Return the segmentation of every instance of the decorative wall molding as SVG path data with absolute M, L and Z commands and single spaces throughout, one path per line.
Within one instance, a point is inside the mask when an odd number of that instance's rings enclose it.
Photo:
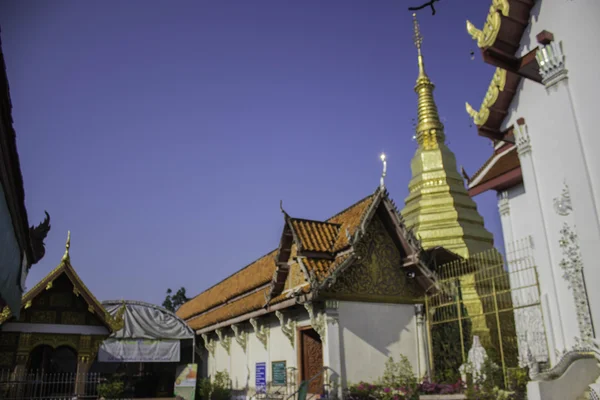
M 216 344 L 213 339 L 209 339 L 207 334 L 203 334 L 200 336 L 202 336 L 204 343 L 205 347 L 209 353 L 211 355 L 212 355 L 214 359 L 214 355 L 215 357 Z
M 574 298 L 581 341 L 586 342 L 594 336 L 588 299 L 586 286 L 584 281 L 583 266 L 577 235 L 574 228 L 565 223 L 560 231 L 560 237 L 559 244 L 562 250 L 563 257 L 559 265 L 563 271 L 563 277 L 568 283 L 569 287 L 572 291 Z
M 536 53 L 536 58 L 538 62 L 540 74 L 542 78 L 542 83 L 548 88 L 567 78 L 568 71 L 565 67 L 565 57 L 562 46 L 562 42 L 553 41 L 546 45 L 539 47 Z
M 554 209 L 557 214 L 561 216 L 566 216 L 570 214 L 573 209 L 572 206 L 570 194 L 568 185 L 564 181 L 563 185 L 563 189 L 560 196 L 553 199 Z
M 269 327 L 263 326 L 265 325 L 260 326 L 256 318 L 251 318 L 249 321 L 253 327 L 255 332 L 256 336 L 263 345 L 266 350 L 267 348 L 268 339 L 270 331 Z
M 304 305 L 309 315 L 312 327 L 319 335 L 323 344 L 325 343 L 326 325 L 326 320 L 324 312 L 319 312 L 315 314 L 314 308 L 312 303 L 306 302 Z
M 415 305 L 415 309 L 416 321 L 418 326 L 423 326 L 425 322 L 425 315 L 424 306 L 421 304 L 417 304 Z
M 325 304 L 325 308 L 326 322 L 333 325 L 337 325 L 339 321 L 339 315 L 338 311 L 339 305 L 339 301 L 335 300 L 326 300 Z
M 283 333 L 288 339 L 290 343 L 293 348 L 295 347 L 295 342 L 296 322 L 289 318 L 286 324 L 285 318 L 282 312 L 281 313 L 278 309 L 275 313 L 280 322 L 281 329 Z
M 222 329 L 216 329 L 216 333 L 219 339 L 219 341 L 222 346 L 226 351 L 228 355 L 230 355 L 231 339 L 231 337 L 229 336 L 224 335 Z
M 509 204 L 508 193 L 507 191 L 504 191 L 498 194 L 498 206 L 499 212 L 501 216 L 508 216 L 510 213 L 510 208 Z
M 247 346 L 247 344 L 248 332 L 244 331 L 245 330 L 240 330 L 239 325 L 233 324 L 231 327 L 234 333 L 236 342 L 237 342 L 244 351 L 245 353 Z
M 517 129 L 515 130 L 517 150 L 519 156 L 523 156 L 527 154 L 531 153 L 531 148 L 530 137 L 528 131 L 528 127 L 524 120 L 522 120 L 517 122 Z

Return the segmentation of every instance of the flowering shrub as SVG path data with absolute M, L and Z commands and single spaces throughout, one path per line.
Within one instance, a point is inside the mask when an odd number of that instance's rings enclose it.
M 351 400 L 418 400 L 420 394 L 450 394 L 463 393 L 464 389 L 463 383 L 459 381 L 454 384 L 441 384 L 431 383 L 426 378 L 422 383 L 418 384 L 413 387 L 400 387 L 388 386 L 380 384 L 371 384 L 363 382 L 349 387 L 347 397 Z
M 396 388 L 378 384 L 375 385 L 362 382 L 356 385 L 349 386 L 347 398 L 351 400 L 371 400 L 375 399 L 380 400 L 409 400 L 418 399 L 418 393 L 402 387 Z
M 427 377 L 423 381 L 419 386 L 419 390 L 418 390 L 420 394 L 452 394 L 463 393 L 465 385 L 460 379 L 454 384 L 441 384 L 430 382 Z

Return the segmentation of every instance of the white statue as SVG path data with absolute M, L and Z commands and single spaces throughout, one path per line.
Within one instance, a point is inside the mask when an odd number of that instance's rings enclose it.
M 471 374 L 474 381 L 485 379 L 485 375 L 481 372 L 484 364 L 488 357 L 486 352 L 484 348 L 481 344 L 478 336 L 473 336 L 473 341 L 472 346 L 468 353 L 467 363 L 463 364 L 459 369 L 463 381 L 466 382 L 467 374 Z

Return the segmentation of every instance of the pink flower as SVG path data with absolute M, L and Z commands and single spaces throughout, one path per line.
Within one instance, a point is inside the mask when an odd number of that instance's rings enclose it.
M 384 392 L 387 393 L 388 393 L 392 390 L 388 387 L 386 387 L 385 389 L 384 387 Z

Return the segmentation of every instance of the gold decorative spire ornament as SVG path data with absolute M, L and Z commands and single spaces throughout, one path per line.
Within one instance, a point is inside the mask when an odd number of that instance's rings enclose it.
M 418 97 L 418 120 L 416 128 L 417 150 L 411 162 L 412 177 L 409 186 L 409 194 L 405 200 L 405 206 L 401 213 L 405 220 L 407 227 L 412 228 L 421 240 L 424 249 L 441 246 L 464 257 L 491 248 L 493 244 L 493 236 L 484 228 L 483 219 L 478 212 L 475 204 L 468 194 L 462 177 L 458 171 L 455 156 L 445 144 L 444 126 L 440 120 L 433 93 L 435 87 L 426 73 L 422 47 L 423 39 L 415 13 L 413 14 L 414 42 L 417 49 L 419 71 L 414 89 Z
M 65 248 L 65 252 L 63 256 L 61 261 L 66 262 L 70 262 L 70 256 L 69 252 L 70 248 L 70 231 L 69 229 Z

